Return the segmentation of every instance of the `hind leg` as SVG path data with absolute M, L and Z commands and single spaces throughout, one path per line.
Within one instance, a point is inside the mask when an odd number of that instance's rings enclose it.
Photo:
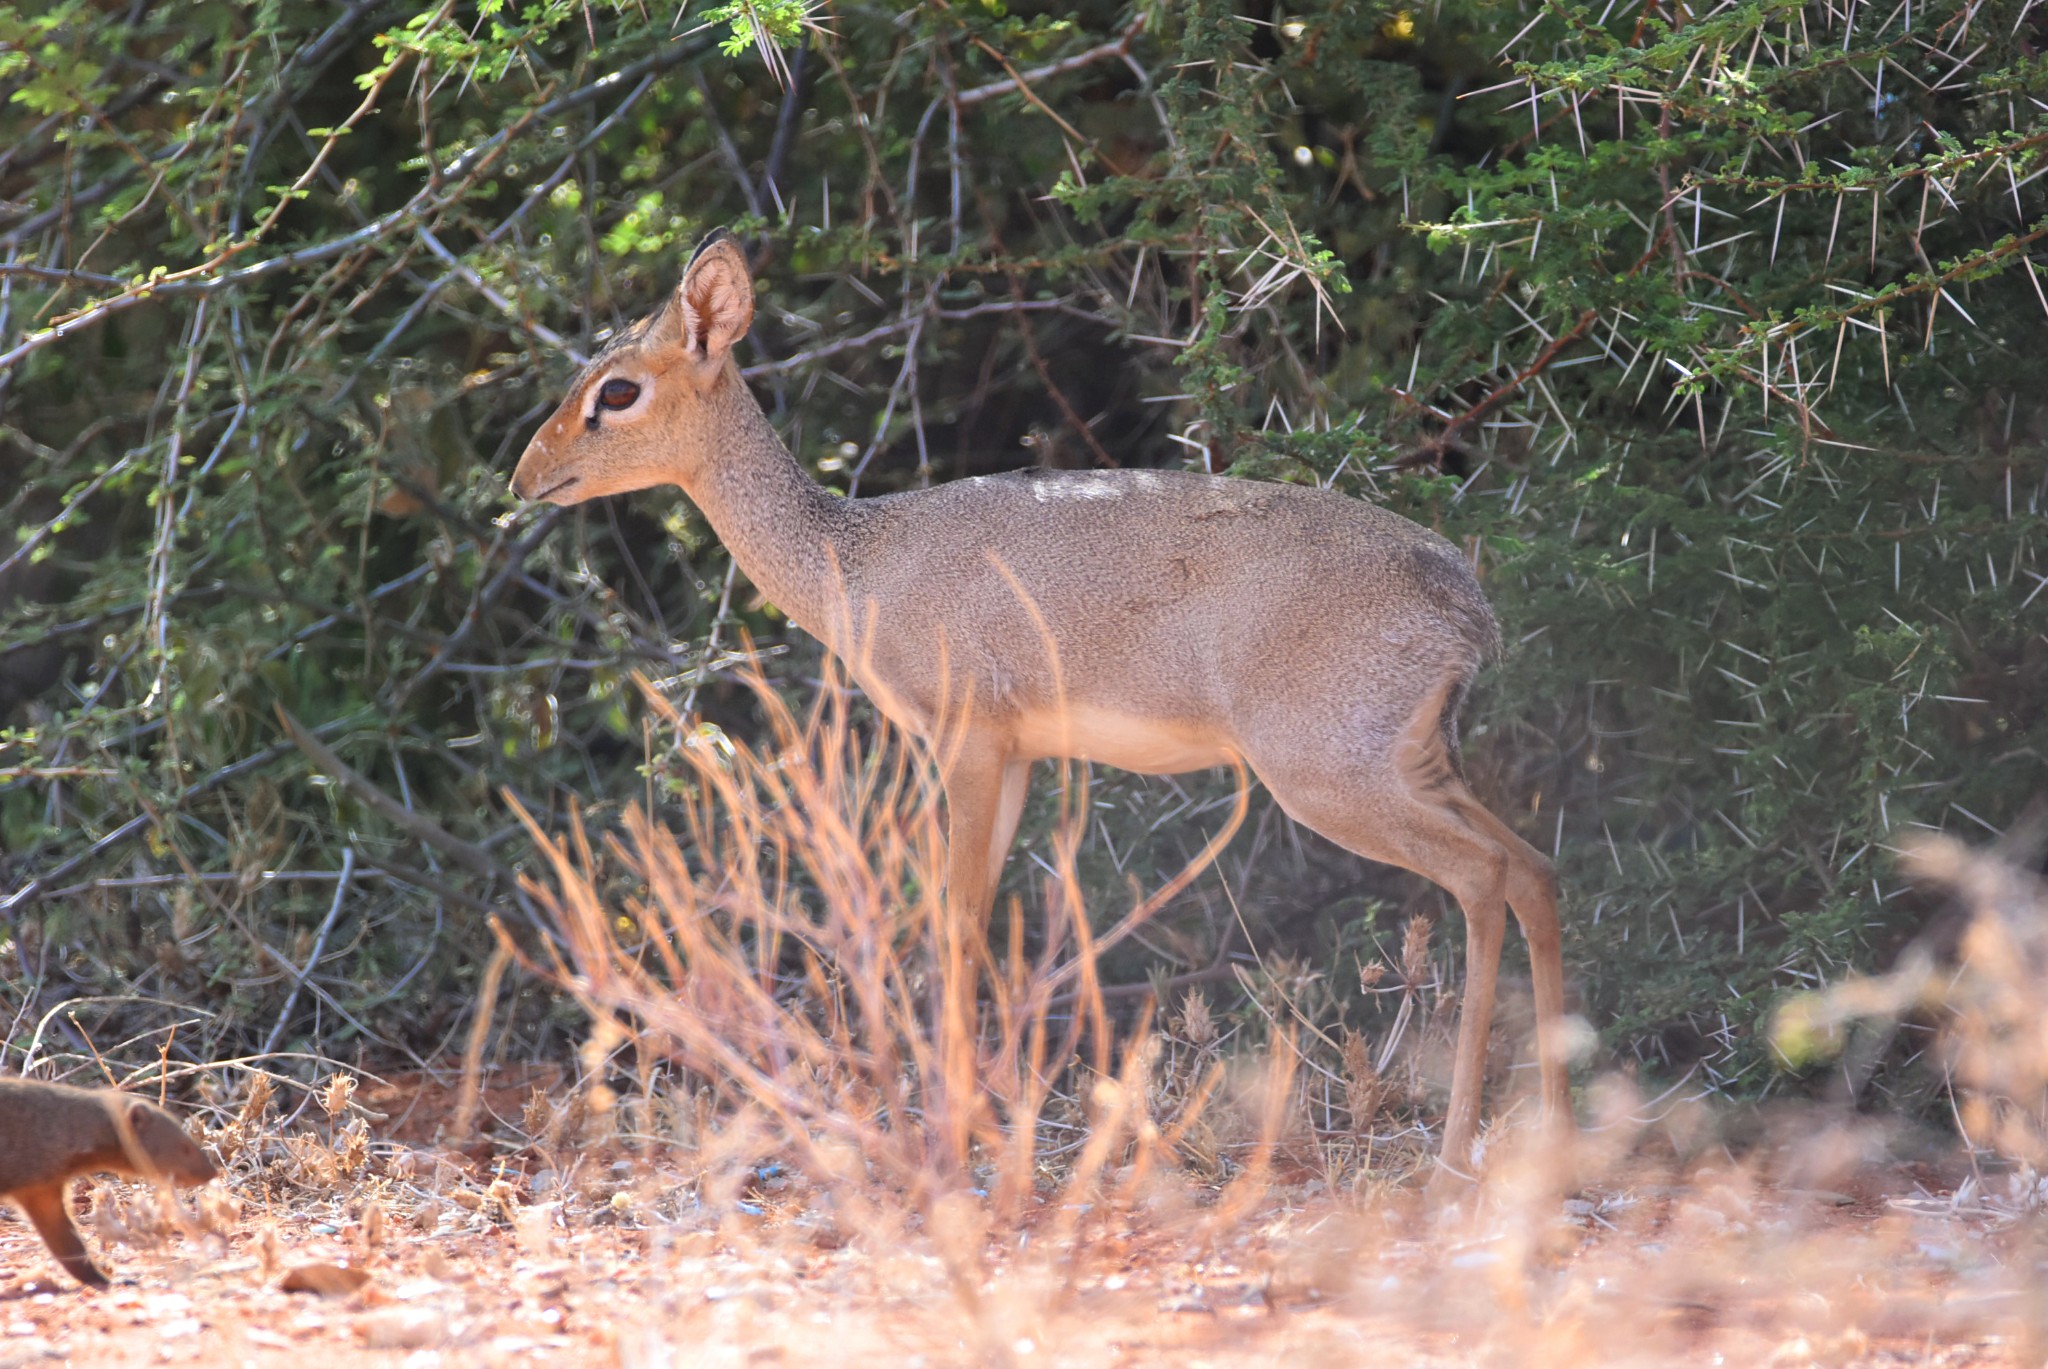
M 1511 904 L 1530 944 L 1544 1110 L 1553 1128 L 1568 1128 L 1569 1102 L 1562 1028 L 1563 982 L 1554 881 L 1547 862 L 1474 799 L 1443 753 L 1402 747 L 1402 754 L 1335 770 L 1327 751 L 1288 766 L 1270 757 L 1254 766 L 1290 816 L 1357 854 L 1413 871 L 1445 888 L 1459 904 L 1466 921 L 1467 966 L 1442 1154 L 1445 1166 L 1455 1174 L 1469 1171 L 1478 1130 L 1485 1061 L 1508 908 Z
M 1480 1116 L 1485 1067 L 1507 911 L 1508 861 L 1497 843 L 1473 830 L 1453 814 L 1405 795 L 1379 794 L 1369 807 L 1354 807 L 1340 816 L 1318 806 L 1298 813 L 1284 796 L 1281 803 L 1302 822 L 1357 854 L 1414 871 L 1445 888 L 1460 905 L 1466 926 L 1466 965 L 1448 1108 L 1444 1127 L 1442 1161 L 1454 1174 L 1469 1175 Z
M 1509 859 L 1506 895 L 1528 944 L 1534 1000 L 1544 1122 L 1554 1135 L 1567 1135 L 1572 1128 L 1568 1070 L 1570 1049 L 1564 1035 L 1564 991 L 1557 881 L 1551 863 L 1467 793 L 1466 820 L 1490 829 Z

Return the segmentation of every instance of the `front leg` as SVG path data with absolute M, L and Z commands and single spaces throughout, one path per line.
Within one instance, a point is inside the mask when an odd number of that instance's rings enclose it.
M 92 1262 L 66 1208 L 64 1192 L 66 1182 L 60 1180 L 40 1187 L 16 1192 L 11 1195 L 22 1208 L 52 1253 L 66 1270 L 82 1284 L 91 1287 L 106 1287 L 109 1281 Z
M 1003 766 L 999 783 L 997 809 L 990 839 L 986 875 L 989 899 L 992 903 L 1008 853 L 1014 841 L 1028 792 L 1028 788 L 1033 762 L 1027 759 L 1009 759 Z
M 948 847 L 946 905 L 948 918 L 965 934 L 978 935 L 985 928 L 1005 850 L 994 849 L 999 830 L 1003 833 L 1006 848 L 1021 809 L 1022 785 L 1028 777 L 1028 763 L 1011 761 L 1000 739 L 986 730 L 968 731 L 942 760 L 941 780 L 946 802 Z
M 996 832 L 1005 825 L 1006 772 L 1011 766 L 1001 737 L 985 729 L 969 729 L 941 753 L 941 778 L 947 809 L 947 882 L 936 931 L 938 981 L 934 986 L 939 1077 L 929 1113 L 940 1141 L 939 1163 L 949 1168 L 964 1165 L 982 1104 L 977 1006 L 981 968 L 987 963 L 986 928 L 999 862 L 990 854 Z

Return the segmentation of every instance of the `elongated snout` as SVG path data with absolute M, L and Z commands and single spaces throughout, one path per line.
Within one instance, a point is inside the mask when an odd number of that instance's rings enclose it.
M 561 468 L 566 464 L 557 459 L 554 446 L 548 439 L 557 422 L 552 416 L 528 444 L 515 469 L 509 485 L 514 496 L 524 501 L 545 501 L 563 504 L 576 502 L 575 488 L 579 483 L 579 477 Z

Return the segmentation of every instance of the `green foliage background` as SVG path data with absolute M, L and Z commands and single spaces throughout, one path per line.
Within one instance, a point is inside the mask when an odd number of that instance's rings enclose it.
M 760 264 L 751 376 L 799 458 L 838 489 L 868 493 L 1032 463 L 1200 464 L 1273 479 L 1335 481 L 1467 543 L 1512 644 L 1467 721 L 1477 787 L 1562 866 L 1573 982 L 1610 1055 L 1752 1095 L 1776 1085 L 1755 1027 L 1776 995 L 1870 962 L 1919 926 L 1883 845 L 1906 824 L 2002 831 L 2040 800 L 2048 644 L 2043 535 L 2048 14 L 2030 0 L 1864 6 L 1604 0 L 1596 4 L 1034 6 L 963 0 L 908 6 L 757 0 L 703 10 L 610 1 L 57 3 L 0 4 L 0 890 L 10 1066 L 54 1006 L 114 989 L 209 1025 L 177 1048 L 429 1054 L 464 1020 L 492 909 L 520 923 L 526 843 L 505 796 L 553 819 L 581 801 L 599 824 L 649 786 L 641 671 L 730 729 L 751 717 L 724 670 L 744 626 L 793 690 L 816 678 L 817 654 L 734 579 L 709 529 L 670 491 L 510 521 L 508 469 L 580 354 L 658 299 L 702 230 L 733 224 Z M 1221 872 L 1267 951 L 1346 983 L 1434 893 L 1331 853 L 1265 812 Z M 1175 866 L 1213 821 L 1222 782 L 1102 776 L 1089 860 L 1104 897 Z M 1228 943 L 1235 918 L 1213 879 L 1122 972 L 1197 970 Z M 314 730 L 366 783 L 336 784 L 281 730 L 280 707 Z

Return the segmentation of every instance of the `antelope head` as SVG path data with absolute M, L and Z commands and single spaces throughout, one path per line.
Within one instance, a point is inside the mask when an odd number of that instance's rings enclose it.
M 613 339 L 580 373 L 557 408 L 535 433 L 517 465 L 510 487 L 519 498 L 568 505 L 597 497 L 667 484 L 691 488 L 697 471 L 716 456 L 729 394 L 745 390 L 730 351 L 752 323 L 754 291 L 745 257 L 737 242 L 721 228 L 706 237 L 693 254 L 675 291 L 660 308 Z

